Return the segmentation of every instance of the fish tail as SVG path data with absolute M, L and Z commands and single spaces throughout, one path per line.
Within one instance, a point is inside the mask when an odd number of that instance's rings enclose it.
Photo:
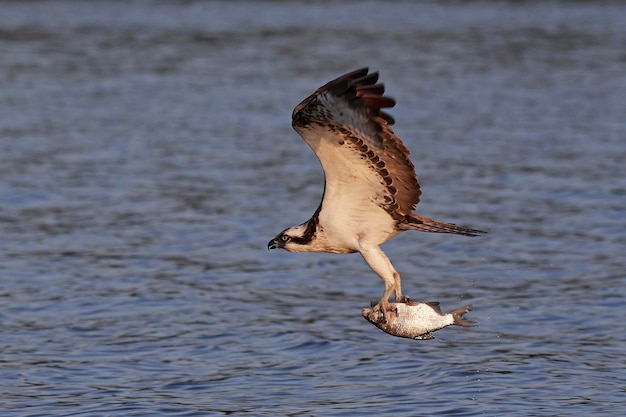
M 474 307 L 471 305 L 465 305 L 451 312 L 454 321 L 453 324 L 454 325 L 465 327 L 470 327 L 475 325 L 475 323 L 463 317 L 464 314 L 470 311 Z
M 449 223 L 440 222 L 432 219 L 415 215 L 408 216 L 405 216 L 404 221 L 398 226 L 405 230 L 416 230 L 425 232 L 440 233 L 448 233 L 469 236 L 477 236 L 487 232 L 476 229 L 468 228 Z

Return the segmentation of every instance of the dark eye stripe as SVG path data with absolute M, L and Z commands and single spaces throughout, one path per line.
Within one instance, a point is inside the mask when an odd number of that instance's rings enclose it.
M 294 237 L 290 239 L 290 242 L 295 244 L 302 245 L 306 245 L 310 243 L 313 239 L 313 235 L 309 235 L 305 234 L 304 236 L 300 237 Z

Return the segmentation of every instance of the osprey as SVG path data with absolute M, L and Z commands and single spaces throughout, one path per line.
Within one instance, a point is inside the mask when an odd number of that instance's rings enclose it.
M 268 249 L 281 248 L 291 252 L 325 252 L 343 254 L 359 252 L 367 263 L 383 280 L 385 289 L 374 309 L 380 311 L 384 320 L 389 309 L 389 297 L 394 293 L 396 302 L 407 302 L 409 298 L 402 295 L 400 275 L 380 247 L 382 243 L 407 230 L 475 236 L 484 232 L 434 220 L 413 213 L 421 194 L 414 167 L 409 158 L 409 151 L 389 126 L 394 123 L 393 118 L 380 109 L 395 106 L 395 100 L 384 95 L 384 85 L 378 82 L 378 72 L 369 73 L 368 67 L 344 75 L 324 85 L 295 107 L 292 116 L 292 126 L 316 154 L 323 168 L 325 179 L 324 193 L 321 202 L 311 218 L 303 224 L 287 228 L 268 243 Z

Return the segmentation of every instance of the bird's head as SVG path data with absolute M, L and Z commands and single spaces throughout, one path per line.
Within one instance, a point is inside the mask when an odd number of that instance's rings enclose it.
M 284 230 L 273 239 L 268 242 L 268 249 L 270 250 L 278 248 L 293 252 L 298 252 L 307 251 L 306 246 L 311 242 L 312 238 L 308 233 L 308 229 L 305 223 L 304 225 L 293 226 Z

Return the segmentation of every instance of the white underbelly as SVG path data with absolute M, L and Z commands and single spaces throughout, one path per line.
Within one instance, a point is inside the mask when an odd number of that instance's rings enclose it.
M 324 228 L 323 232 L 327 240 L 328 246 L 339 248 L 346 248 L 350 251 L 359 251 L 360 244 L 365 241 L 369 244 L 380 245 L 399 233 L 395 227 L 395 221 L 386 211 L 379 207 L 370 204 L 369 207 L 365 207 L 354 210 L 350 213 L 345 213 L 342 209 L 332 210 L 326 210 L 324 207 L 320 215 L 320 225 Z

